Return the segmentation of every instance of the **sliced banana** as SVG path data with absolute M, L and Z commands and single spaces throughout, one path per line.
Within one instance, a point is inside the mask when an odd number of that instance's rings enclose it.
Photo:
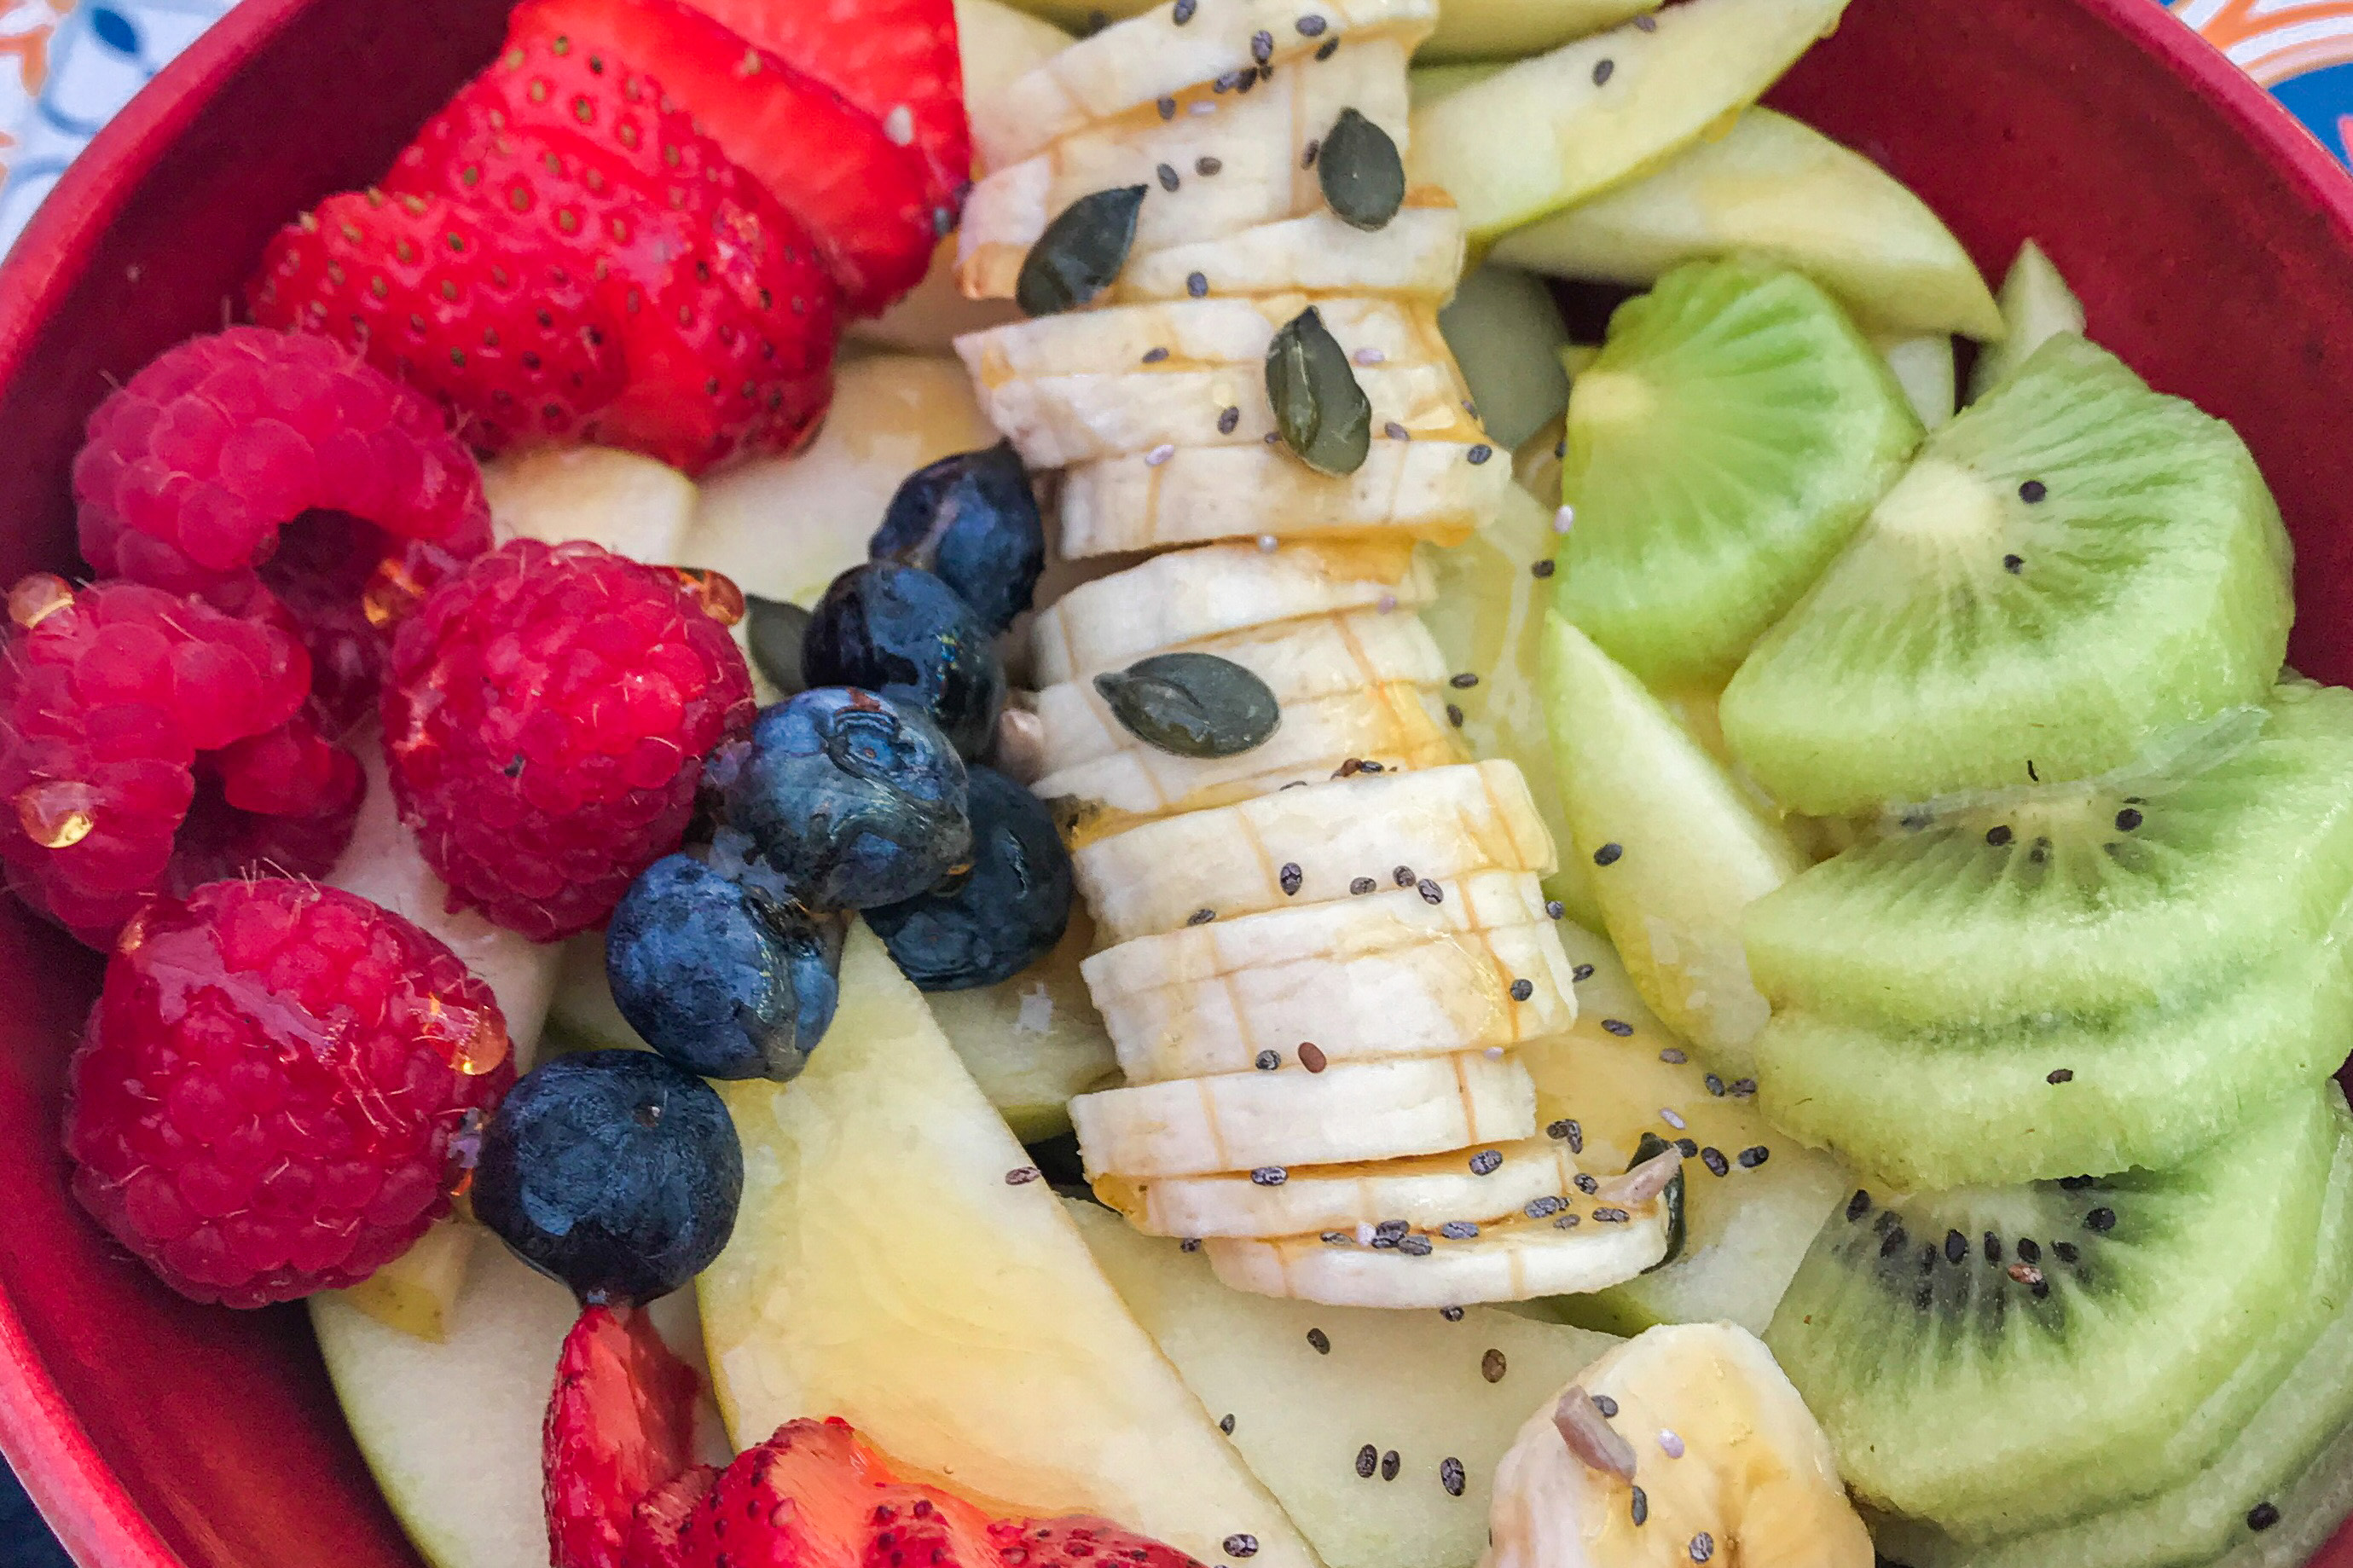
M 1409 191 L 1406 206 L 1380 231 L 1354 229 L 1328 211 L 1258 226 L 1212 240 L 1187 242 L 1133 258 L 1107 296 L 1117 302 L 1189 299 L 1196 276 L 1216 295 L 1234 296 L 1303 290 L 1321 296 L 1356 295 L 1397 296 L 1436 307 L 1451 295 L 1466 264 L 1465 229 L 1459 214 L 1434 186 Z
M 1440 885 L 1487 869 L 1549 874 L 1554 865 L 1553 848 L 1515 764 L 1490 761 L 1399 774 L 1362 773 L 1208 811 L 1152 822 L 1081 847 L 1073 854 L 1076 875 L 1105 942 L 1116 943 L 1201 923 L 1200 914 L 1227 918 L 1284 907 L 1295 897 L 1285 889 L 1291 867 L 1316 898 L 1340 897 L 1362 878 L 1382 886 L 1400 866 Z
M 1079 465 L 1064 473 L 1060 552 L 1070 559 L 1242 537 L 1283 540 L 1385 532 L 1442 545 L 1460 543 L 1496 511 L 1512 482 L 1510 458 L 1487 443 L 1458 405 L 1448 426 L 1430 432 L 1405 428 L 1406 439 L 1377 429 L 1366 460 L 1353 474 L 1336 477 L 1317 473 L 1283 448 L 1265 443 L 1162 450 Z
M 1459 1221 L 1452 1233 L 1409 1230 L 1402 1236 L 1377 1235 L 1367 1243 L 1340 1234 L 1299 1236 L 1274 1241 L 1214 1237 L 1202 1243 L 1219 1279 L 1238 1289 L 1332 1305 L 1413 1309 L 1586 1293 L 1629 1280 L 1661 1259 L 1667 1245 L 1666 1218 L 1658 1201 L 1626 1208 L 1583 1200 L 1568 1210 L 1542 1218 L 1518 1217 L 1491 1226 Z
M 1481 1568 L 1686 1568 L 1721 1555 L 1725 1563 L 1804 1563 L 1810 1568 L 1873 1568 L 1872 1541 L 1846 1497 L 1829 1439 L 1760 1340 L 1729 1323 L 1654 1327 L 1599 1358 L 1565 1394 L 1531 1416 L 1497 1471 L 1490 1520 L 1492 1543 Z
M 1049 58 L 1013 81 L 1001 94 L 976 96 L 970 109 L 975 143 L 985 168 L 1002 168 L 1074 132 L 1245 69 L 1272 64 L 1280 75 L 1295 58 L 1339 39 L 1341 53 L 1374 37 L 1396 38 L 1406 55 L 1437 26 L 1437 0 L 1218 0 L 1205 6 L 1161 5 L 1103 29 Z M 1255 46 L 1260 33 L 1267 35 L 1267 54 L 1261 58 Z
M 1416 770 L 1461 762 L 1467 755 L 1446 723 L 1442 700 L 1436 687 L 1392 684 L 1283 705 L 1281 725 L 1269 740 L 1241 754 L 1200 760 L 1169 753 L 1142 743 L 1044 775 L 1030 786 L 1040 800 L 1071 802 L 1070 811 L 1096 834 L 1128 824 L 1223 805 L 1282 789 L 1292 783 L 1326 779 L 1350 759 L 1374 759 L 1391 769 Z
M 1285 729 L 1294 721 L 1294 705 L 1390 684 L 1437 689 L 1449 674 L 1436 643 L 1418 617 L 1366 610 L 1325 615 L 1191 641 L 1180 650 L 1210 653 L 1241 666 L 1263 681 L 1282 707 Z M 1034 710 L 1040 721 L 1043 766 L 1049 773 L 1133 749 L 1141 742 L 1122 725 L 1089 679 L 1063 681 L 1035 694 Z
M 1031 468 L 1060 468 L 1147 454 L 1145 467 L 1155 468 L 1183 449 L 1264 446 L 1263 436 L 1276 428 L 1263 363 L 1202 368 L 1138 367 L 1116 373 L 1018 377 L 980 388 L 987 416 Z M 1361 368 L 1354 374 L 1371 407 L 1372 428 L 1461 434 L 1464 389 L 1451 363 Z
M 1342 901 L 1283 910 L 1142 939 L 1097 952 L 1081 965 L 1131 1083 L 1254 1070 L 1271 1056 L 1274 1066 L 1369 1060 L 1501 1049 L 1565 1031 L 1577 1016 L 1572 973 L 1533 875 L 1489 873 L 1450 884 L 1428 884 L 1445 900 L 1433 905 L 1413 886 Z
M 1432 602 L 1435 589 L 1428 568 L 1414 559 L 1409 540 L 1305 540 L 1265 551 L 1254 544 L 1222 544 L 1163 554 L 1105 578 L 1077 586 L 1037 616 L 1030 633 L 1036 679 L 1046 686 L 1089 678 L 1145 656 L 1226 634 L 1284 623 L 1307 616 L 1357 610 L 1393 615 Z
M 1246 78 L 1248 88 L 1197 86 L 1176 93 L 1166 119 L 1153 106 L 1075 132 L 1021 162 L 993 167 L 969 194 L 959 227 L 958 283 L 967 299 L 1006 298 L 1014 294 L 1024 258 L 1052 220 L 1080 197 L 1111 188 L 1141 185 L 1149 193 L 1138 215 L 1133 249 L 1138 254 L 1218 237 L 1316 211 L 1324 205 L 1319 179 L 1303 150 L 1351 107 L 1405 145 L 1409 109 L 1404 68 L 1409 47 L 1393 35 L 1354 39 L 1327 60 Z
M 1294 289 L 1258 298 L 1184 299 L 1044 316 L 958 338 L 955 347 L 976 382 L 989 388 L 1018 378 L 1125 373 L 1153 367 L 1179 370 L 1237 365 L 1260 374 L 1275 332 L 1310 306 L 1316 306 L 1326 327 L 1345 352 L 1371 364 L 1445 364 L 1450 355 L 1433 308 L 1382 299 L 1319 299 Z
M 1344 1164 L 1441 1152 L 1479 1142 L 1525 1141 L 1535 1130 L 1535 1092 L 1527 1072 L 1515 1059 L 1473 1055 L 1338 1065 L 1318 1074 L 1299 1070 L 1247 1073 L 1106 1090 L 1072 1099 L 1071 1111 L 1089 1175 L 1176 1176 L 1243 1172 L 1271 1184 L 1285 1179 L 1289 1166 Z
M 1435 1230 L 1451 1221 L 1489 1222 L 1535 1209 L 1535 1218 L 1563 1212 L 1578 1171 L 1564 1142 L 1537 1140 L 1380 1163 L 1293 1170 L 1282 1184 L 1268 1186 L 1239 1174 L 1161 1179 L 1106 1177 L 1095 1184 L 1095 1195 L 1146 1234 L 1179 1237 L 1284 1237 L 1339 1231 L 1363 1242 L 1358 1230 L 1400 1222 L 1416 1230 Z

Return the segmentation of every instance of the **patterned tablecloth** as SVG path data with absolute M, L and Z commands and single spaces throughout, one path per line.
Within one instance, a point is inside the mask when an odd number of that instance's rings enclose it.
M 142 83 L 227 8 L 234 0 L 0 0 L 0 247 L 4 249 L 79 149 Z M 2275 94 L 2330 151 L 2353 164 L 2353 0 L 2171 0 L 2171 9 Z

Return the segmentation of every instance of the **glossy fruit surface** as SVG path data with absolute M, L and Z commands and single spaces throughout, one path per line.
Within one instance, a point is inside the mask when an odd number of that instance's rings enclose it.
M 1006 695 L 1006 679 L 988 628 L 954 588 L 930 572 L 892 562 L 871 562 L 839 575 L 816 606 L 804 639 L 802 676 L 813 685 L 857 687 L 928 713 L 962 756 L 977 757 L 991 738 Z
M 2042 239 L 2088 303 L 2093 331 L 2161 390 L 2187 395 L 2240 427 L 2274 487 L 2299 547 L 2297 668 L 2321 680 L 2353 676 L 2353 498 L 2343 486 L 2344 410 L 2353 405 L 2353 192 L 2339 167 L 2253 83 L 2148 0 L 1912 0 L 1854 8 L 1771 100 L 1890 168 L 1954 226 L 1985 271 L 1998 276 L 2029 233 Z M 13 1217 L 0 1284 L 0 1446 L 84 1564 L 127 1568 L 412 1568 L 417 1562 L 349 1439 L 299 1313 L 227 1315 L 182 1302 L 121 1257 L 71 1207 L 49 1150 L 74 1025 L 97 986 L 100 960 L 12 906 L 0 907 L 0 966 L 19 1002 L 0 1017 L 0 1194 Z M 245 0 L 119 117 L 66 178 L 0 270 L 0 418 L 10 457 L 0 468 L 0 581 L 73 567 L 69 466 L 86 416 L 109 391 L 172 342 L 212 330 L 274 230 L 328 193 L 371 180 L 457 86 L 491 59 L 506 24 L 499 0 Z
M 1071 862 L 1048 808 L 1029 790 L 991 768 L 969 769 L 970 869 L 905 902 L 871 909 L 866 917 L 903 972 L 925 991 L 962 990 L 998 984 L 1029 967 L 1060 942 L 1071 915 L 1073 885 Z
M 978 451 L 955 454 L 916 470 L 900 486 L 869 549 L 873 560 L 891 560 L 934 573 L 963 597 L 991 633 L 1002 632 L 1031 605 L 1034 587 L 1046 563 L 1046 541 L 1039 506 L 1025 467 L 1008 442 Z

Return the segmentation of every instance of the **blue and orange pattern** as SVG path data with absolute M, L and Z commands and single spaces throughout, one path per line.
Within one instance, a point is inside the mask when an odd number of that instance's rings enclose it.
M 2339 158 L 2353 165 L 2353 0 L 2173 0 L 2172 11 L 2267 89 Z

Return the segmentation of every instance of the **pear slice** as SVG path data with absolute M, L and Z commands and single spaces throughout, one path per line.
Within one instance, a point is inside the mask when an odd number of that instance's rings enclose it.
M 2004 337 L 1981 355 L 1973 369 L 1969 385 L 1970 401 L 1982 397 L 2050 338 L 2065 333 L 2084 335 L 2087 324 L 2084 308 L 2041 247 L 2031 238 L 2024 242 L 2002 284 L 1999 306 L 2006 327 Z
M 1313 1568 L 1314 1555 L 1113 1292 L 1062 1207 L 955 1057 L 923 1001 L 863 924 L 853 927 L 841 961 L 839 1008 L 823 1046 L 796 1082 L 723 1085 L 744 1145 L 747 1182 L 733 1242 L 697 1285 L 716 1388 L 732 1432 L 754 1442 L 797 1416 L 842 1416 L 910 1475 L 944 1484 L 1004 1513 L 1098 1512 L 1208 1562 L 1238 1533 L 1257 1538 L 1255 1567 Z
M 1569 41 L 1622 23 L 1637 14 L 1659 9 L 1660 0 L 1440 0 L 1437 30 L 1425 41 L 1416 57 L 1418 60 L 1483 62 L 1512 59 L 1555 48 Z
M 1750 978 L 1739 928 L 1745 906 L 1796 876 L 1809 863 L 1789 837 L 1632 677 L 1556 612 L 1548 619 L 1544 678 L 1567 812 L 1577 844 L 1592 862 L 1594 888 L 1611 936 L 1646 1003 L 1715 1065 L 1732 1074 L 1752 1071 L 1754 1041 L 1767 1019 L 1768 1006 Z
M 696 482 L 657 460 L 617 448 L 596 447 L 540 447 L 483 464 L 482 475 L 497 542 L 527 537 L 551 543 L 584 539 L 634 560 L 659 563 L 676 561 L 697 507 Z
M 928 1005 L 955 1051 L 1013 1132 L 1024 1143 L 1037 1142 L 1071 1131 L 1068 1105 L 1071 1098 L 1117 1082 L 1118 1068 L 1110 1036 L 1090 995 L 1079 966 L 1092 946 L 1094 926 L 1082 909 L 1074 906 L 1062 942 L 1030 968 L 994 986 L 929 994 Z
M 1519 1419 L 1612 1342 L 1604 1336 L 1474 1306 L 1453 1315 L 1328 1307 L 1243 1294 L 1219 1285 L 1204 1261 L 1171 1241 L 1141 1237 L 1093 1205 L 1071 1204 L 1072 1217 L 1120 1294 L 1208 1410 L 1231 1423 L 1231 1443 L 1329 1562 L 1350 1568 L 1472 1568 L 1484 1545 L 1491 1481 Z M 1450 1481 L 1449 1459 L 1460 1468 L 1459 1488 Z
M 1950 421 L 1957 410 L 1957 387 L 1955 346 L 1950 336 L 1940 331 L 1914 336 L 1880 337 L 1873 340 L 1926 430 L 1932 431 Z
M 406 1250 L 361 1282 L 340 1292 L 343 1300 L 379 1322 L 424 1341 L 445 1342 L 455 1320 L 456 1303 L 465 1285 L 480 1229 L 453 1215 L 436 1223 Z
M 1874 331 L 1903 334 L 1958 332 L 1992 341 L 2004 335 L 2004 320 L 1974 263 L 1949 230 L 1919 198 L 1868 159 L 1787 116 L 1750 107 L 1720 139 L 1697 141 L 1651 174 L 1506 236 L 1493 250 L 1494 259 L 1554 276 L 1647 285 L 1683 261 L 1744 253 L 1779 263 L 1812 276 Z
M 1848 0 L 1689 0 L 1683 4 L 1527 60 L 1413 112 L 1408 165 L 1413 180 L 1442 186 L 1456 199 L 1474 241 L 1494 237 L 1650 171 L 1726 114 L 1752 103 L 1813 41 L 1833 26 Z

